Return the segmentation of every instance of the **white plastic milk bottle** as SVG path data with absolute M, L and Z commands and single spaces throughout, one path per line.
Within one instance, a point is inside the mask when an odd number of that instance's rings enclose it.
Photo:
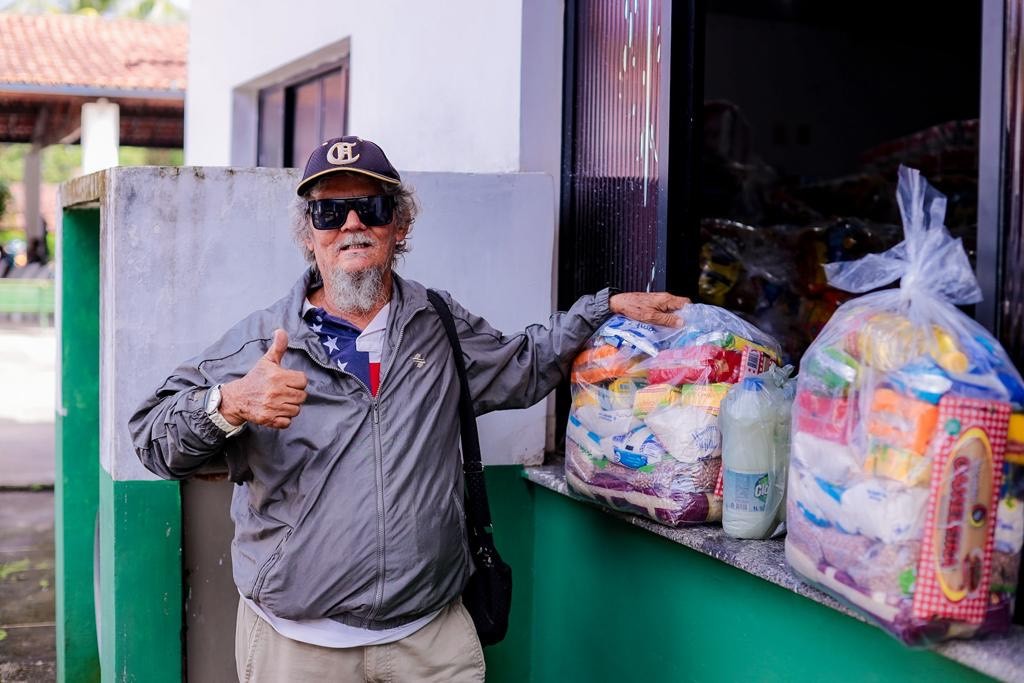
M 747 377 L 729 391 L 721 406 L 720 425 L 723 441 L 723 529 L 732 537 L 753 539 L 765 538 L 774 530 L 784 484 L 780 479 L 785 470 L 784 462 L 777 452 L 776 424 L 779 419 L 778 405 L 783 399 L 780 390 L 758 377 Z

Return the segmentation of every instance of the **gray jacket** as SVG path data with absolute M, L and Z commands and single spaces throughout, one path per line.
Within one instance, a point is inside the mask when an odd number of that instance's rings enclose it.
M 224 452 L 235 488 L 230 512 L 235 525 L 232 553 L 234 579 L 241 593 L 277 616 L 292 620 L 326 617 L 351 625 L 378 630 L 399 626 L 440 608 L 460 594 L 472 570 L 465 534 L 457 404 L 459 388 L 450 344 L 421 284 L 396 277 L 382 355 L 378 395 L 375 399 L 361 380 L 331 366 L 318 338 L 301 318 L 302 305 L 315 276 L 309 270 L 284 299 L 242 320 L 206 351 L 177 368 L 152 397 L 145 400 L 129 422 L 134 445 L 142 464 L 162 478 L 181 479 L 194 473 L 213 456 Z M 535 324 L 519 334 L 507 337 L 461 307 L 447 295 L 463 347 L 476 413 L 530 406 L 544 397 L 566 376 L 573 357 L 608 314 L 608 289 L 582 298 L 567 312 L 553 314 L 548 328 Z M 281 366 L 306 372 L 308 399 L 288 429 L 280 430 L 252 425 L 228 440 L 202 409 L 207 387 L 243 377 L 266 351 L 278 326 L 288 332 L 289 342 Z

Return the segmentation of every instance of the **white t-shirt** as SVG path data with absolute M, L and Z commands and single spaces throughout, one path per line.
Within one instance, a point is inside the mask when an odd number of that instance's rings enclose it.
M 345 648 L 378 645 L 394 642 L 411 635 L 427 625 L 439 614 L 441 609 L 402 626 L 390 629 L 372 630 L 351 626 L 326 618 L 306 620 L 289 620 L 280 618 L 266 612 L 253 602 L 243 596 L 242 598 L 255 613 L 273 627 L 275 631 L 286 638 L 323 647 L 336 648 Z
M 436 611 L 400 627 L 381 630 L 372 630 L 351 626 L 326 618 L 303 620 L 290 620 L 277 617 L 261 609 L 259 605 L 243 596 L 242 598 L 255 613 L 274 628 L 280 635 L 293 640 L 329 648 L 346 648 L 385 644 L 397 641 L 411 635 L 431 622 L 442 610 Z M 386 304 L 356 339 L 357 350 L 368 353 L 371 363 L 379 363 L 386 327 L 390 304 Z M 303 308 L 303 314 L 314 306 L 307 299 Z

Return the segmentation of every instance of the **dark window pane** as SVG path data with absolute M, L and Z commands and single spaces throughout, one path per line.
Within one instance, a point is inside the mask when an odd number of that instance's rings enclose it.
M 304 163 L 313 149 L 320 141 L 320 82 L 317 80 L 300 85 L 294 88 L 293 110 L 292 151 L 291 166 L 300 165 Z
M 892 247 L 903 238 L 903 227 L 895 197 L 898 164 L 916 167 L 949 201 L 944 223 L 960 239 L 974 262 L 977 220 L 981 4 L 955 3 L 940 13 L 924 0 L 895 3 L 872 0 L 842 5 L 771 0 L 710 0 L 706 3 L 703 128 L 696 208 L 700 218 L 700 271 L 696 276 L 698 300 L 728 308 L 750 319 L 779 340 L 789 361 L 796 362 L 840 304 L 855 295 L 828 286 L 823 263 L 851 260 Z
M 326 75 L 323 79 L 322 119 L 321 140 L 339 136 L 344 134 L 344 115 L 345 85 L 343 81 L 343 72 L 339 70 Z
M 609 284 L 638 291 L 656 285 L 657 273 L 664 270 L 664 253 L 659 254 L 658 205 L 662 186 L 655 154 L 659 142 L 660 52 L 661 3 L 626 3 L 607 1 L 590 3 L 577 2 L 573 114 L 568 205 L 575 237 L 566 251 L 565 275 L 570 279 L 567 301 L 584 292 L 591 292 Z
M 273 90 L 265 90 L 260 93 L 257 165 L 262 166 L 278 167 L 283 165 L 284 161 L 283 139 L 284 127 L 284 91 L 281 87 Z
M 315 146 L 326 139 L 346 134 L 348 73 L 347 61 L 339 66 L 311 77 L 270 87 L 259 93 L 259 111 L 257 163 L 262 166 L 302 166 Z

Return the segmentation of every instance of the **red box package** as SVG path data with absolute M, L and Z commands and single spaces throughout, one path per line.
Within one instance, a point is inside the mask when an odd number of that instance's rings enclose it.
M 807 390 L 797 392 L 795 400 L 795 416 L 794 431 L 808 433 L 817 437 L 843 444 L 848 443 L 849 433 L 848 425 L 850 402 L 848 398 L 823 396 Z
M 988 603 L 997 508 L 1011 408 L 1007 403 L 946 395 L 940 400 L 937 430 L 928 453 L 933 459 L 932 476 L 925 527 L 926 531 L 919 560 L 913 603 L 913 616 L 920 619 L 950 618 L 970 624 L 980 624 L 984 619 Z
M 697 383 L 706 384 L 723 382 L 734 383 L 738 380 L 743 360 L 743 354 L 737 351 L 724 349 L 711 343 L 697 346 L 671 349 L 660 352 L 647 366 L 649 384 L 669 384 L 676 385 Z

